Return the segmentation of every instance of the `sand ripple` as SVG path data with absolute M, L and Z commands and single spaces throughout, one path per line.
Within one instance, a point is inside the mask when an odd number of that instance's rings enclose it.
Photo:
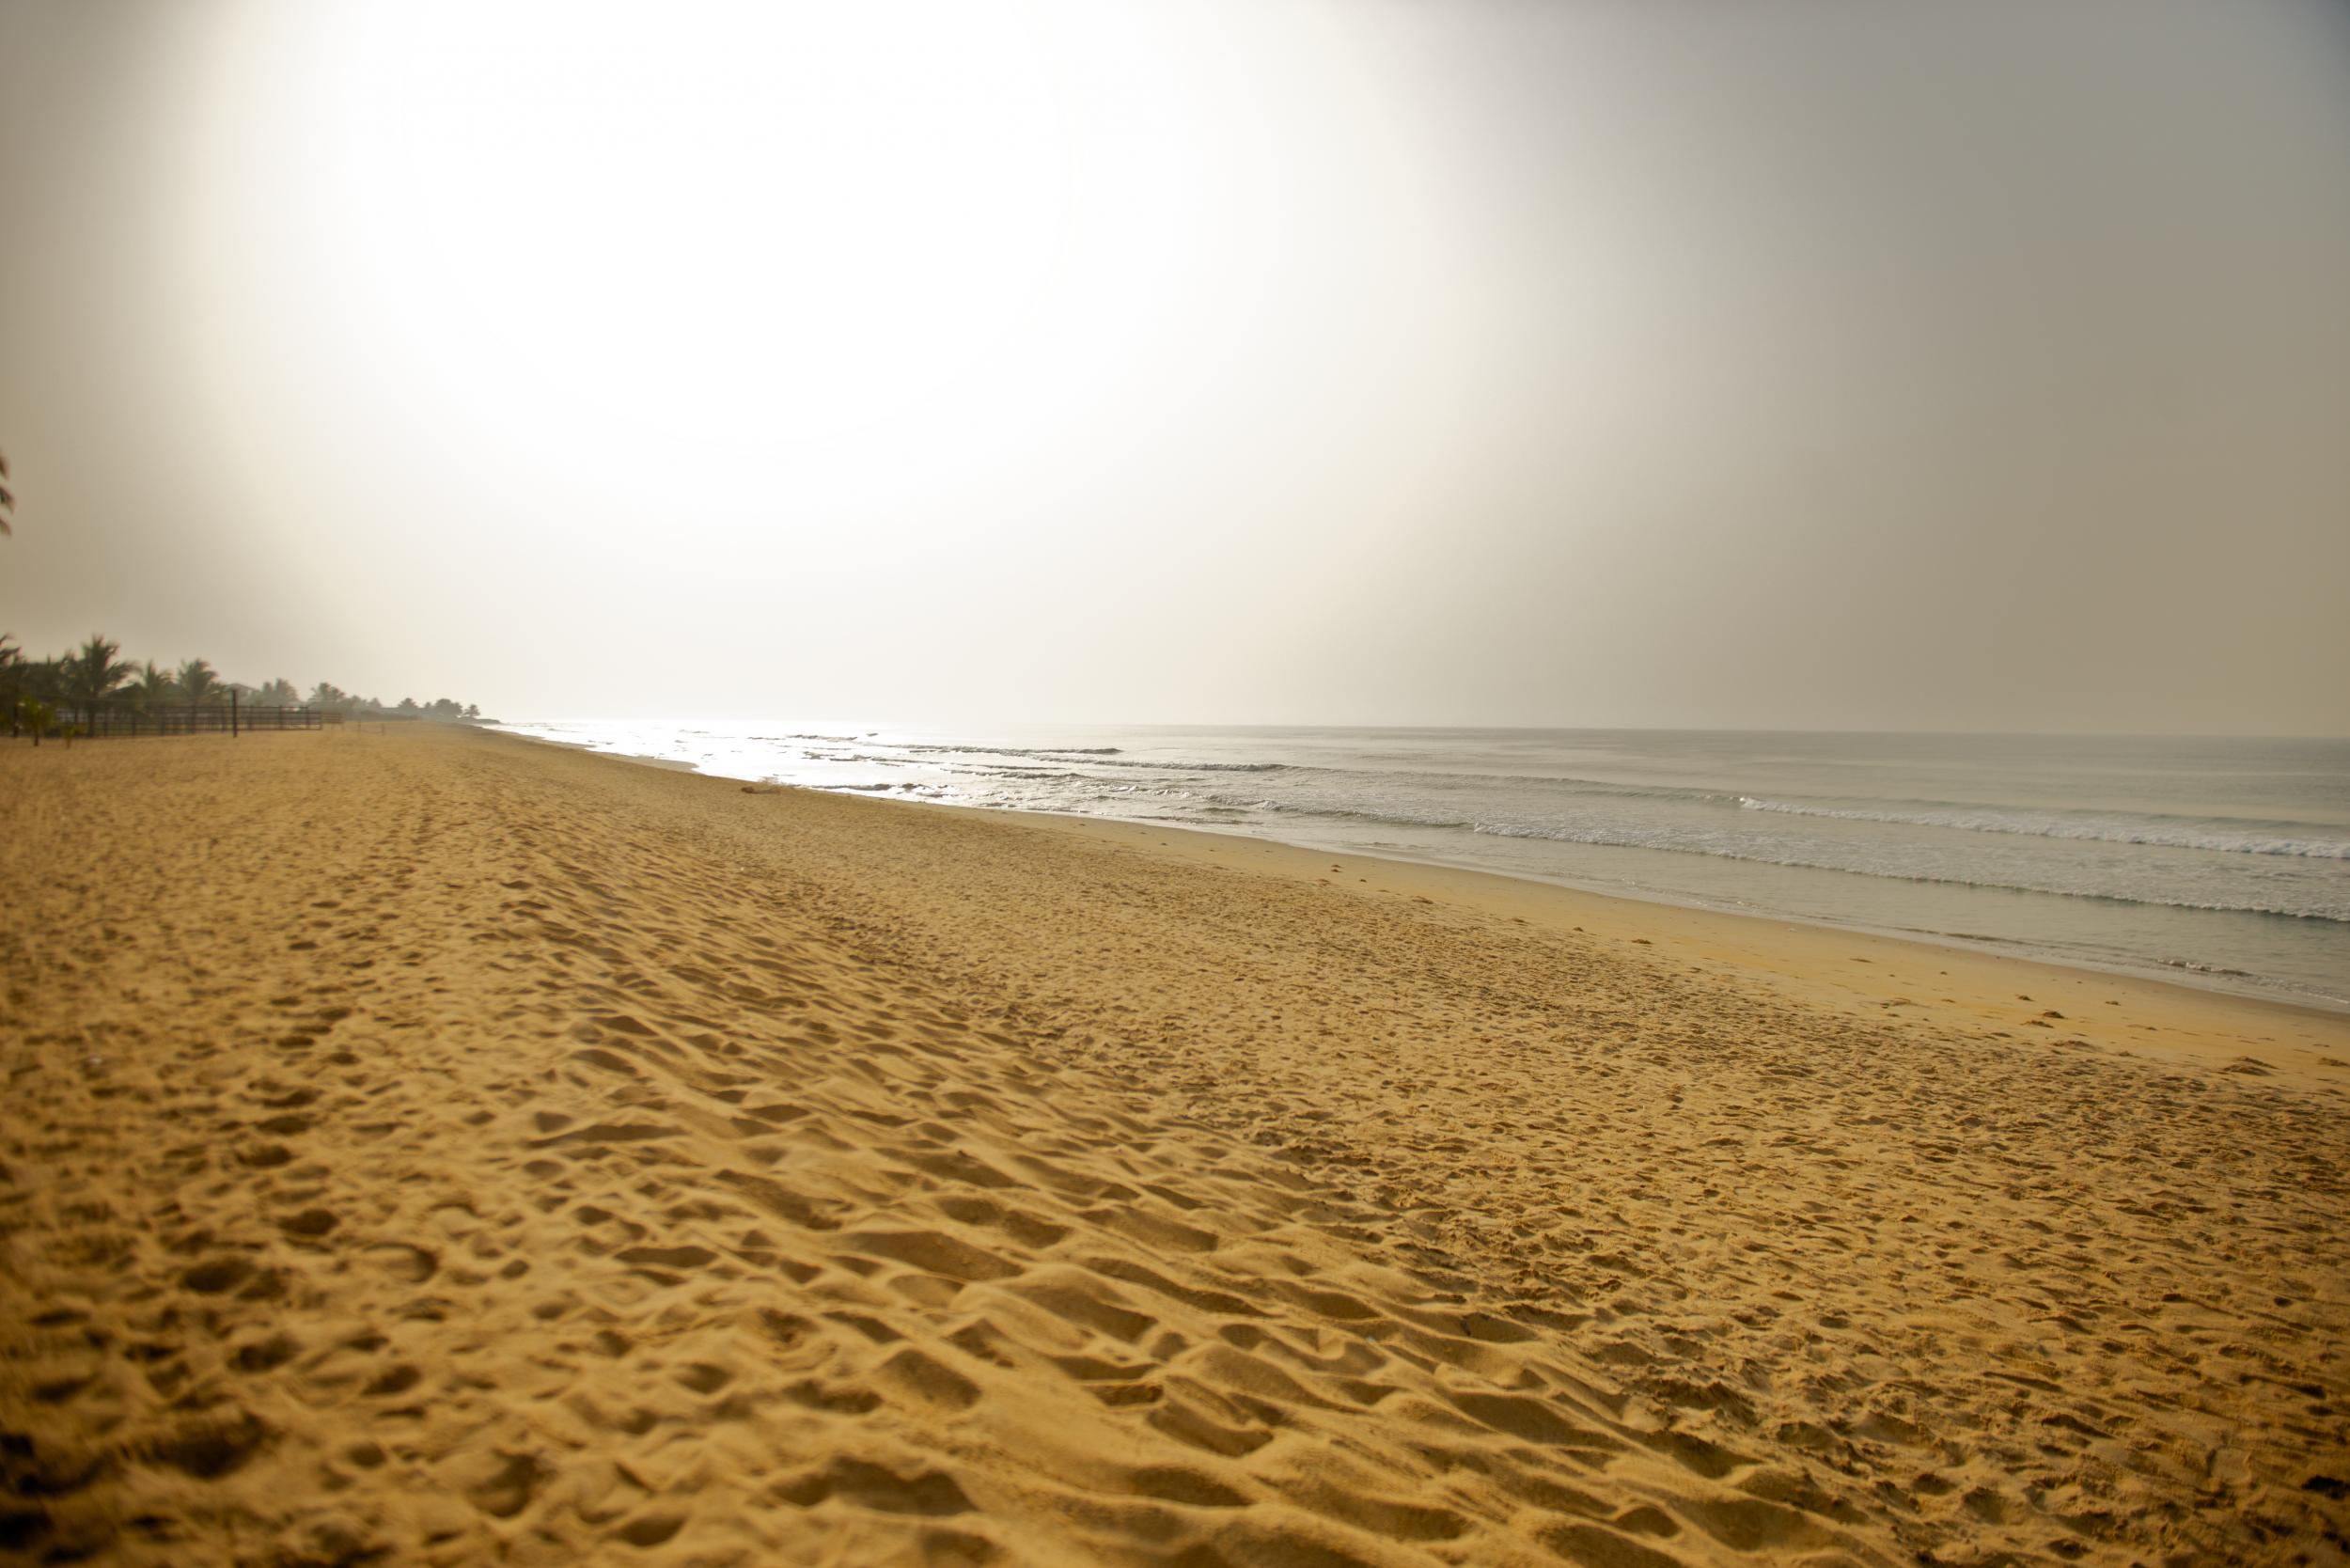
M 1336 880 L 1260 874 L 1051 827 L 733 788 L 493 738 L 425 733 L 274 737 L 0 753 L 7 1121 L 0 1140 L 0 1552 L 129 1562 L 1401 1564 L 2339 1560 L 2350 1543 L 2343 1095 L 2256 1072 L 2152 1062 L 1893 1011 L 1871 1018 L 1691 969 L 1667 949 Z

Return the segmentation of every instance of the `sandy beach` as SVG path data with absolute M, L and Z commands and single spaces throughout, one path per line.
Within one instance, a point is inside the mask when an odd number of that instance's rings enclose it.
M 0 749 L 0 1557 L 132 1563 L 1503 1565 L 2341 1562 L 2350 1543 L 2350 1018 L 2092 973 L 1213 836 L 766 791 L 456 728 L 393 729 Z

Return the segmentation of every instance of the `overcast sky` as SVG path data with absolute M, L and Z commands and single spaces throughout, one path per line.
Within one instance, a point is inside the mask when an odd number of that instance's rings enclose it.
M 1569 0 L 1172 0 L 525 7 L 0 0 L 0 435 L 19 499 L 15 538 L 0 542 L 0 624 L 39 654 L 102 628 L 141 657 L 210 656 L 232 677 L 478 701 L 499 715 L 1685 726 L 2350 732 L 2350 8 L 2331 4 L 1578 4 Z

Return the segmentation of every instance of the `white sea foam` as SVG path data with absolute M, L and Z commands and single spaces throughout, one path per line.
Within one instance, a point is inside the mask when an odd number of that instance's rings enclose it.
M 1742 809 L 1848 821 L 1910 824 L 1977 832 L 2322 859 L 2350 859 L 2350 839 L 2291 836 L 2294 824 L 2249 823 L 2238 825 L 2189 818 L 2022 811 L 1954 806 L 1847 807 L 1742 797 L 1737 800 Z
M 916 755 L 962 755 L 1032 758 L 1118 756 L 1122 748 L 1115 746 L 1024 748 L 955 744 L 905 745 L 902 749 Z
M 2350 904 L 2328 908 L 2297 907 L 2252 899 L 2177 897 L 2130 893 L 2059 884 L 2055 880 L 1940 874 L 1922 869 L 1898 869 L 1891 865 L 1872 867 L 1827 858 L 1769 853 L 1720 844 L 1702 846 L 1670 841 L 1659 836 L 1617 835 L 1605 828 L 1548 829 L 1517 825 L 1476 823 L 1470 831 L 1483 835 L 1690 853 L 1751 863 L 1816 870 L 1851 872 L 1888 879 L 2195 911 L 2251 914 L 2350 925 Z
M 2306 996 L 2339 996 L 2350 969 L 2350 745 L 2345 743 L 1688 734 L 1623 732 L 1065 729 L 950 735 L 773 720 L 740 728 L 603 724 L 532 727 L 536 733 L 599 749 L 670 758 L 715 774 L 914 800 L 1190 823 L 1340 850 L 1395 854 L 1774 914 L 1920 931 L 1978 931 L 2042 954 L 2284 984 Z
M 2350 883 L 2333 875 L 2302 886 L 2181 881 L 2138 873 L 2142 868 L 2067 864 L 2021 852 L 1995 858 L 1903 843 L 1885 844 L 1837 837 L 1793 839 L 1782 833 L 1743 832 L 1731 822 L 1715 827 L 1681 815 L 1662 820 L 1606 809 L 1541 821 L 1394 806 L 1341 807 L 1312 799 L 1270 800 L 1249 795 L 1207 795 L 1217 816 L 1252 810 L 1272 817 L 1380 824 L 1437 832 L 1463 831 L 1481 837 L 1692 855 L 1749 864 L 2185 910 L 2240 913 L 2350 924 Z M 2114 844 L 2137 842 L 2100 837 L 2094 841 Z

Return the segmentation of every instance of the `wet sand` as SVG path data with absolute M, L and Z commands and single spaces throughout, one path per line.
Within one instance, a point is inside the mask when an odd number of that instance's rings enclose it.
M 2350 1019 L 2162 985 L 1230 839 L 771 792 L 470 731 L 394 729 L 0 749 L 0 1555 L 131 1562 L 1495 1564 L 2338 1561 L 2350 1547 Z

